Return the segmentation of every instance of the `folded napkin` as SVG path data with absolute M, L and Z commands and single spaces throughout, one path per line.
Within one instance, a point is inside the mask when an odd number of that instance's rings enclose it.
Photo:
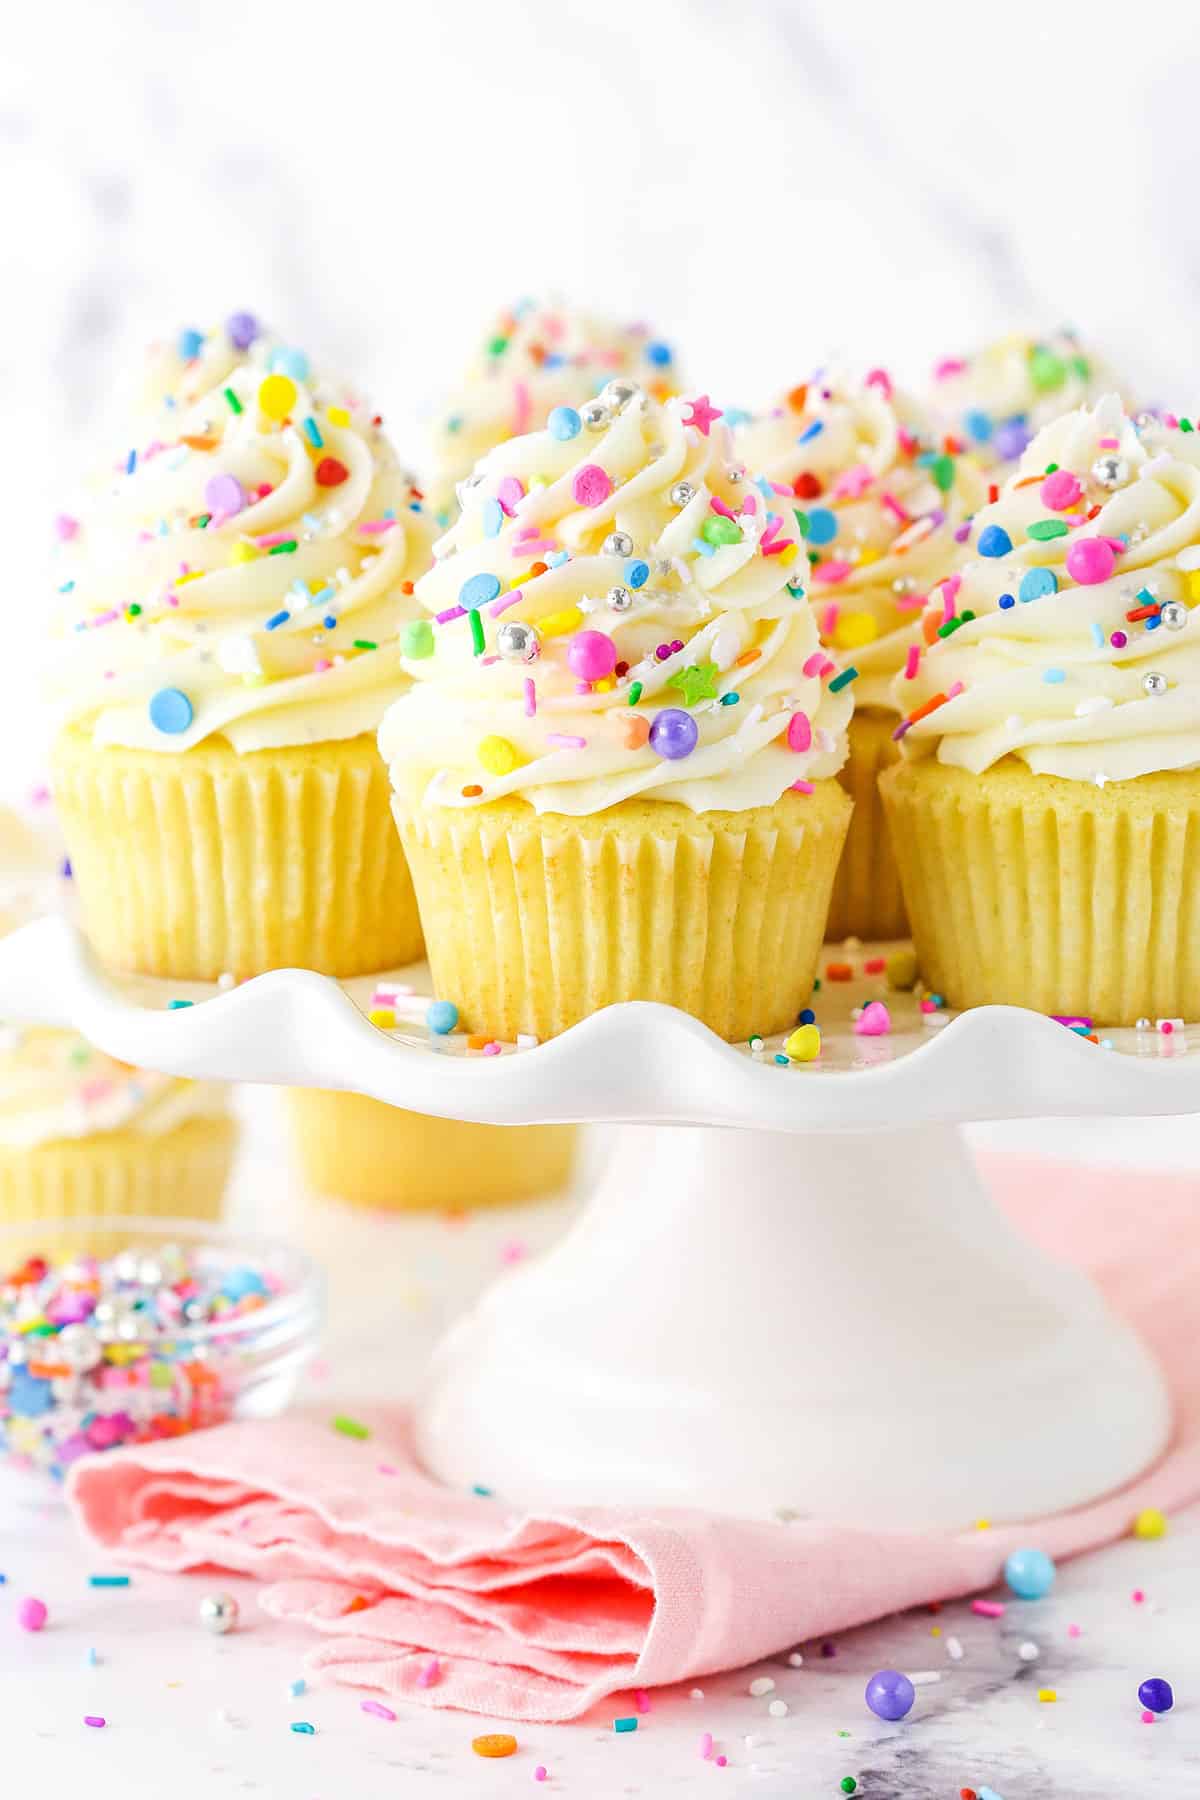
M 217 1568 L 261 1578 L 266 1612 L 319 1634 L 309 1669 L 388 1695 L 526 1721 L 571 1720 L 615 1690 L 654 1687 L 733 1667 L 913 1604 L 962 1595 L 996 1582 L 1009 1549 L 1031 1542 L 1060 1558 L 1122 1535 L 1142 1505 L 1172 1510 L 1200 1493 L 1200 1362 L 1189 1349 L 1200 1238 L 1194 1179 L 1078 1168 L 1002 1155 L 986 1159 L 986 1173 L 1009 1210 L 1048 1251 L 1083 1262 L 1161 1358 L 1174 1385 L 1176 1444 L 1155 1470 L 1117 1495 L 1069 1514 L 988 1532 L 942 1535 L 849 1529 L 835 1521 L 782 1524 L 717 1517 L 686 1509 L 556 1508 L 525 1514 L 496 1499 L 446 1491 L 415 1465 L 405 1413 L 365 1411 L 369 1440 L 333 1433 L 327 1415 L 235 1424 L 81 1461 L 72 1468 L 67 1489 L 81 1525 L 95 1543 L 132 1566 L 171 1571 Z

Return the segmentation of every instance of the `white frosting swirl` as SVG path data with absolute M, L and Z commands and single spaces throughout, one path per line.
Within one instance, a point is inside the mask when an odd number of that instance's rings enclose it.
M 1200 768 L 1200 632 L 1189 614 L 1200 589 L 1200 456 L 1197 433 L 1153 421 L 1139 429 L 1124 416 L 1119 400 L 1110 395 L 1094 409 L 1081 408 L 1043 429 L 996 501 L 977 517 L 973 534 L 977 553 L 947 605 L 954 616 L 977 615 L 925 650 L 915 676 L 897 678 L 892 694 L 905 717 L 934 703 L 933 709 L 903 732 L 904 750 L 979 772 L 1011 754 L 1035 772 L 1104 784 L 1160 771 Z M 931 624 L 940 624 L 947 606 L 931 610 Z
M 945 356 L 935 367 L 927 399 L 931 410 L 947 429 L 961 435 L 984 465 L 1015 464 L 1038 431 L 1065 412 L 1094 402 L 1118 386 L 1110 370 L 1065 327 L 1038 338 L 1015 333 L 992 342 L 969 356 Z
M 46 1143 L 87 1138 L 96 1134 L 130 1129 L 151 1136 L 164 1135 L 190 1118 L 222 1116 L 228 1110 L 224 1090 L 216 1084 L 183 1080 L 135 1068 L 108 1057 L 74 1033 L 55 1029 L 0 1026 L 0 1149 L 24 1152 Z
M 860 673 L 855 704 L 888 707 L 891 677 L 901 665 L 931 585 L 965 561 L 965 522 L 987 497 L 982 479 L 972 461 L 937 444 L 930 424 L 911 399 L 894 394 L 888 375 L 879 370 L 864 378 L 820 371 L 807 383 L 791 391 L 776 408 L 739 426 L 735 443 L 752 477 L 766 476 L 783 505 L 796 508 L 812 562 L 811 595 L 823 641 L 852 661 Z
M 672 349 L 643 325 L 622 326 L 588 312 L 527 298 L 496 314 L 456 392 L 446 402 L 433 428 L 431 450 L 431 501 L 436 512 L 454 510 L 455 488 L 497 444 L 540 427 L 556 405 L 581 406 L 614 376 L 631 377 L 661 401 L 678 391 L 679 377 Z
M 791 786 L 835 774 L 846 754 L 849 683 L 830 691 L 834 666 L 821 650 L 813 615 L 798 578 L 804 567 L 790 514 L 738 475 L 726 432 L 704 400 L 657 403 L 640 393 L 597 432 L 562 438 L 540 430 L 494 450 L 417 594 L 439 616 L 427 657 L 408 660 L 415 685 L 390 709 L 379 736 L 382 750 L 398 776 L 413 766 L 435 771 L 426 802 L 462 807 L 517 793 L 542 812 L 590 815 L 636 795 L 677 802 L 697 812 L 771 805 Z M 495 654 L 511 624 L 536 626 L 542 651 L 530 664 Z M 478 654 L 469 617 L 453 615 L 480 593 Z M 695 736 L 690 754 L 659 754 Z
M 245 350 L 215 332 L 189 361 L 167 356 L 159 386 L 180 382 L 162 401 L 152 442 L 132 450 L 81 521 L 66 520 L 56 651 L 51 660 L 49 690 L 62 722 L 85 723 L 96 742 L 178 753 L 210 738 L 223 738 L 239 751 L 348 738 L 375 729 L 402 679 L 395 637 L 399 624 L 416 610 L 410 586 L 429 561 L 433 532 L 415 491 L 366 405 L 308 375 L 307 357 L 258 338 Z M 150 701 L 163 690 L 178 691 L 186 703 L 152 709 Z

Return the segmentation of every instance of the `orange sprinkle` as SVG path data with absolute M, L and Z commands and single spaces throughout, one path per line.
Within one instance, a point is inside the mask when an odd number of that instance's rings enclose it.
M 794 410 L 801 413 L 804 409 L 807 401 L 807 384 L 802 384 L 794 387 L 789 392 L 787 396 L 787 404 Z
M 346 1609 L 346 1613 L 356 1613 L 368 1609 L 370 1603 L 366 1597 L 360 1594 L 351 1600 Z
M 407 596 L 411 596 L 414 592 L 414 583 L 410 580 L 404 580 L 400 585 L 402 593 Z
M 468 1050 L 481 1050 L 493 1040 L 489 1034 L 481 1033 L 470 1033 L 466 1040 Z
M 843 982 L 850 981 L 853 977 L 853 970 L 852 965 L 845 963 L 829 963 L 826 968 L 826 978 L 835 982 Z
M 948 697 L 945 693 L 939 692 L 933 696 L 908 716 L 907 724 L 911 725 L 917 723 L 947 702 Z
M 472 1748 L 475 1754 L 487 1758 L 502 1758 L 514 1754 L 518 1747 L 516 1737 L 505 1733 L 489 1733 L 472 1739 Z
M 648 741 L 650 727 L 648 720 L 640 714 L 632 714 L 621 720 L 623 747 L 630 749 L 638 749 Z
M 923 620 L 922 628 L 926 646 L 932 646 L 937 637 L 940 622 L 935 613 L 930 612 L 926 614 Z
M 761 658 L 761 651 L 757 649 L 752 649 L 742 653 L 736 660 L 735 667 L 744 667 L 749 665 Z
M 197 450 L 205 450 L 217 447 L 220 440 L 214 436 L 196 434 L 198 435 L 184 435 L 180 440 L 184 445 Z
M 473 798 L 481 795 L 483 791 L 482 786 L 478 784 L 468 784 L 461 789 L 461 793 L 463 797 Z
M 1014 483 L 1014 488 L 1023 488 L 1038 484 L 1045 480 L 1045 472 L 1023 478 Z
M 28 1373 L 35 1378 L 48 1380 L 57 1379 L 68 1379 L 72 1373 L 70 1366 L 30 1362 L 27 1366 Z
M 544 561 L 538 560 L 531 565 L 530 572 L 530 576 L 539 576 L 547 572 L 549 566 Z

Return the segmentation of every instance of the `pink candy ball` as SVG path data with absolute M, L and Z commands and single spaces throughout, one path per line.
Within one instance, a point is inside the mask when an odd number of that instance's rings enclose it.
M 41 1600 L 34 1597 L 26 1597 L 20 1601 L 17 1611 L 18 1624 L 24 1629 L 33 1632 L 40 1631 L 45 1625 L 48 1615 L 47 1607 Z
M 607 472 L 599 465 L 586 464 L 577 471 L 572 481 L 572 495 L 579 505 L 590 508 L 603 504 L 613 492 L 613 484 Z
M 568 647 L 568 662 L 573 672 L 584 681 L 596 681 L 611 675 L 617 663 L 617 651 L 612 639 L 605 633 L 594 630 L 582 630 L 574 635 Z
M 1058 469 L 1047 475 L 1041 486 L 1040 493 L 1043 502 L 1050 510 L 1063 511 L 1075 504 L 1081 496 L 1082 488 L 1078 478 L 1068 469 Z
M 1092 585 L 1106 581 L 1112 574 L 1116 558 L 1112 545 L 1105 539 L 1093 538 L 1077 539 L 1067 552 L 1066 563 L 1067 570 L 1072 579 L 1080 585 Z

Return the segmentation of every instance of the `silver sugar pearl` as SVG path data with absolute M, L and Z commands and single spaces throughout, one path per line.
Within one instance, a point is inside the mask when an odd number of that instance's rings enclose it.
M 611 421 L 611 409 L 602 399 L 597 398 L 585 403 L 580 409 L 580 415 L 585 429 L 594 432 L 599 432 L 605 429 Z
M 1131 475 L 1128 461 L 1122 456 L 1112 453 L 1099 456 L 1092 466 L 1091 471 L 1093 480 L 1102 487 L 1113 489 L 1126 485 Z
M 622 410 L 643 393 L 641 387 L 635 382 L 627 378 L 612 378 L 602 390 L 602 397 L 607 400 L 614 409 Z
M 183 1316 L 186 1323 L 191 1324 L 205 1323 L 207 1316 L 207 1311 L 205 1302 L 199 1298 L 193 1297 L 185 1301 L 183 1307 Z
M 1168 688 L 1168 681 L 1166 676 L 1159 672 L 1153 671 L 1146 673 L 1142 678 L 1142 686 L 1147 695 L 1158 696 L 1165 694 Z
M 55 1360 L 65 1363 L 74 1373 L 83 1373 L 97 1366 L 102 1360 L 103 1352 L 99 1337 L 91 1327 L 81 1322 L 66 1325 L 54 1341 Z
M 1136 1031 L 1141 1032 L 1149 1031 L 1152 1028 L 1150 1019 L 1146 1017 L 1139 1017 L 1136 1022 Z
M 608 607 L 617 612 L 627 612 L 633 607 L 634 601 L 633 595 L 629 589 L 622 585 L 615 585 L 609 591 L 606 597 Z
M 914 577 L 902 575 L 894 578 L 891 585 L 893 593 L 899 596 L 907 596 L 916 590 L 917 583 Z
M 502 658 L 509 661 L 528 663 L 534 661 L 540 653 L 541 646 L 539 634 L 533 625 L 520 621 L 513 620 L 502 623 L 497 631 L 496 642 L 497 651 Z
M 695 497 L 696 490 L 692 484 L 685 480 L 680 480 L 671 487 L 669 497 L 671 504 L 681 510 L 687 506 Z
M 1172 601 L 1163 604 L 1160 611 L 1161 622 L 1164 628 L 1173 631 L 1183 630 L 1187 624 L 1189 610 L 1183 603 Z
M 455 490 L 460 507 L 464 506 L 467 498 L 483 481 L 484 477 L 482 473 L 473 473 L 457 482 Z
M 739 468 L 731 468 L 726 471 L 726 477 L 729 482 L 734 485 L 740 484 L 744 479 L 744 471 Z
M 234 1597 L 226 1593 L 208 1594 L 201 1600 L 198 1611 L 200 1623 L 210 1632 L 216 1635 L 226 1634 L 237 1626 L 239 1615 L 239 1605 Z
M 634 545 L 633 538 L 626 532 L 619 530 L 614 530 L 605 539 L 602 546 L 602 550 L 604 554 L 622 557 L 628 557 L 633 553 Z

